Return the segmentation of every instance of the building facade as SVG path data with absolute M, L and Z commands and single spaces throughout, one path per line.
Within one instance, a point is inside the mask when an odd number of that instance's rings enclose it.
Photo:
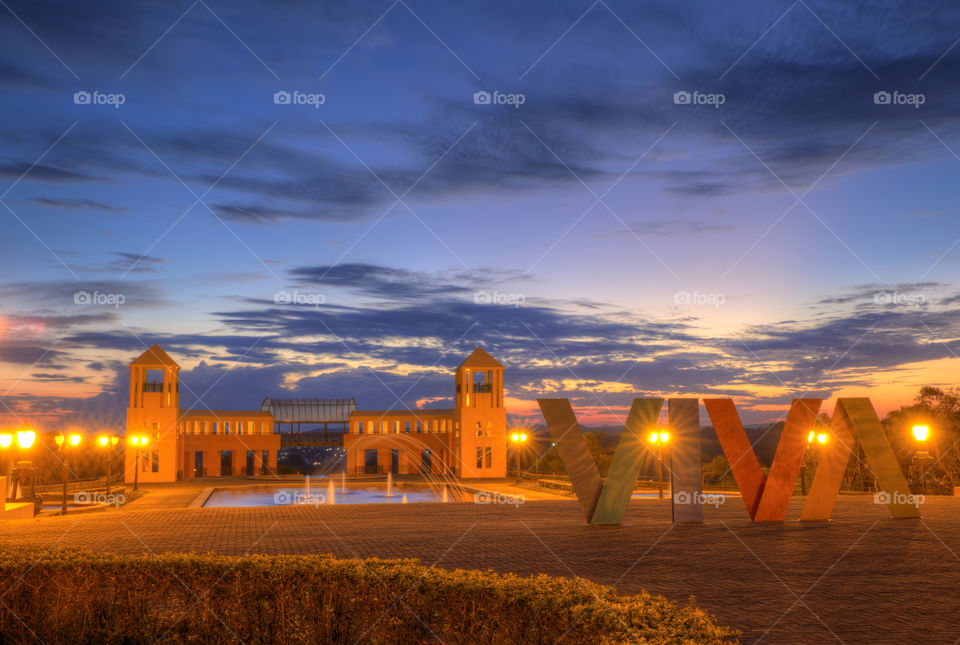
M 154 345 L 130 364 L 130 384 L 126 426 L 127 437 L 147 437 L 147 445 L 143 448 L 128 443 L 125 453 L 125 481 L 133 482 L 135 475 L 140 482 L 170 482 L 207 476 L 258 475 L 268 471 L 275 472 L 277 456 L 281 441 L 275 433 L 272 413 L 263 411 L 183 410 L 179 408 L 179 366 L 159 345 Z
M 343 437 L 347 473 L 421 473 L 428 476 L 446 475 L 464 478 L 505 478 L 507 465 L 506 416 L 503 393 L 503 366 L 479 346 L 456 370 L 454 376 L 454 408 L 444 409 L 369 411 L 356 410 L 353 399 L 336 400 L 350 412 Z M 125 454 L 125 481 L 167 482 L 204 477 L 234 475 L 258 475 L 275 471 L 282 437 L 275 429 L 274 402 L 268 398 L 260 411 L 180 410 L 179 406 L 179 365 L 156 344 L 130 363 L 130 386 L 126 425 L 127 437 L 147 437 L 146 447 L 128 442 Z
M 347 455 L 347 473 L 379 473 L 383 472 L 441 474 L 465 478 L 502 478 L 506 476 L 507 458 L 506 414 L 503 393 L 503 366 L 479 346 L 456 370 L 454 376 L 454 407 L 447 409 L 368 411 L 355 411 L 350 414 L 349 430 L 343 439 Z

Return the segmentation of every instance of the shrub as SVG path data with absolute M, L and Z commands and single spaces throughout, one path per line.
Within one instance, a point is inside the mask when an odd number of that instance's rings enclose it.
M 338 559 L 328 556 L 229 556 L 178 554 L 125 556 L 69 550 L 19 548 L 0 552 L 0 586 L 6 593 L 0 615 L 0 638 L 3 642 L 88 643 L 178 642 L 183 643 L 359 643 L 553 643 L 562 637 L 564 643 L 735 643 L 739 633 L 719 625 L 698 607 L 679 607 L 663 598 L 645 593 L 623 597 L 607 587 L 584 580 L 429 568 L 414 560 Z

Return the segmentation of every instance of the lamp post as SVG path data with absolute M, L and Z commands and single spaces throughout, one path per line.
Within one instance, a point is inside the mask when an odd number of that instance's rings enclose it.
M 527 439 L 527 435 L 524 433 L 513 433 L 511 436 L 511 440 L 514 445 L 516 462 L 517 478 L 517 483 L 519 483 L 521 478 L 520 469 L 520 449 Z
M 17 431 L 16 435 L 17 445 L 19 449 L 19 458 L 12 470 L 11 479 L 11 489 L 12 493 L 11 498 L 15 501 L 18 487 L 21 487 L 24 479 L 28 480 L 30 484 L 30 495 L 28 499 L 32 500 L 36 505 L 35 485 L 35 468 L 29 460 L 22 459 L 24 451 L 28 450 L 33 446 L 36 436 L 35 431 L 25 424 Z M 10 441 L 12 444 L 12 435 Z
M 925 472 L 923 469 L 923 460 L 929 458 L 930 454 L 927 450 L 923 449 L 924 443 L 928 438 L 930 429 L 928 425 L 914 425 L 912 429 L 913 435 L 918 443 L 918 448 L 915 453 L 914 457 L 918 464 L 918 469 L 920 470 L 921 482 L 921 493 L 926 495 L 925 484 Z
M 120 439 L 115 435 L 102 435 L 98 437 L 98 444 L 107 450 L 106 457 L 107 462 L 105 494 L 109 496 L 110 492 L 112 461 L 113 452 Z
M 648 440 L 657 450 L 658 481 L 659 499 L 664 499 L 663 469 L 663 447 L 668 443 L 670 438 L 669 433 L 664 427 L 651 433 Z
M 828 440 L 828 434 L 824 432 L 819 432 L 816 430 L 811 430 L 807 437 L 808 447 L 812 446 L 815 442 L 821 445 L 825 444 Z M 801 494 L 806 497 L 807 494 L 806 481 L 806 455 L 801 463 Z
M 138 482 L 139 464 L 141 449 L 146 447 L 149 442 L 149 438 L 145 436 L 133 436 L 129 440 L 135 451 L 135 477 L 133 490 L 138 491 Z
M 71 433 L 68 437 L 61 432 L 56 435 L 55 440 L 61 453 L 62 467 L 62 515 L 67 515 L 67 497 L 68 475 L 68 458 L 69 450 L 79 445 L 82 439 L 82 435 L 75 433 Z

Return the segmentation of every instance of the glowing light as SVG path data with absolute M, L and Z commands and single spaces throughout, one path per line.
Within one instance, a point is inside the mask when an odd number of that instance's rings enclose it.
M 30 429 L 17 431 L 17 440 L 18 444 L 21 449 L 27 449 L 31 448 L 35 441 L 36 433 Z
M 139 437 L 135 436 L 134 436 L 129 439 L 129 440 L 132 445 L 137 445 L 139 442 Z
M 107 447 L 110 441 L 109 437 L 105 435 L 101 435 L 97 440 L 101 447 Z
M 650 434 L 648 439 L 651 444 L 666 443 L 669 441 L 670 436 L 668 431 L 664 428 L 660 428 L 655 430 Z
M 0 434 L 0 448 L 6 448 L 10 446 L 13 440 L 13 434 Z
M 808 443 L 812 443 L 814 441 L 815 435 L 815 431 L 811 430 L 809 434 L 807 439 Z
M 820 444 L 824 444 L 826 443 L 828 439 L 828 435 L 824 433 L 820 433 L 818 434 L 817 435 L 817 440 Z
M 64 435 L 62 433 L 58 433 L 55 437 L 55 441 L 58 447 L 61 447 L 65 439 Z
M 912 430 L 914 437 L 919 441 L 924 441 L 927 439 L 929 432 L 929 426 L 925 425 L 915 425 Z
M 527 435 L 525 434 L 521 434 L 520 437 L 520 441 L 523 442 L 527 440 Z
M 83 435 L 75 434 L 71 434 L 69 437 L 69 441 L 72 446 L 76 446 L 80 444 Z

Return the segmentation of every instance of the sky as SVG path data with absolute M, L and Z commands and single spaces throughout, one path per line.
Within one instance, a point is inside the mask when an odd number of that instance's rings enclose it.
M 85 3 L 0 1 L 0 223 L 0 412 L 4 422 L 53 427 L 78 421 L 122 425 L 131 360 L 157 342 L 181 364 L 181 407 L 256 410 L 264 397 L 353 397 L 365 409 L 450 406 L 453 368 L 480 344 L 503 363 L 511 423 L 539 423 L 537 397 L 569 397 L 586 425 L 620 425 L 635 396 L 733 397 L 747 423 L 781 419 L 793 398 L 870 396 L 881 413 L 911 401 L 921 385 L 954 386 L 960 360 L 959 112 L 960 13 L 942 3 L 716 2 L 436 2 L 166 1 Z

